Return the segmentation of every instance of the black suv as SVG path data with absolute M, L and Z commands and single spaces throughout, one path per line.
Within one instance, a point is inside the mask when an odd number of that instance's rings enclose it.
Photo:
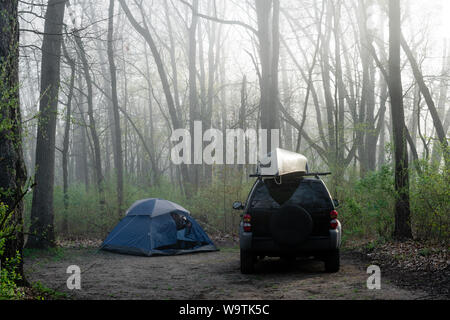
M 330 272 L 339 272 L 340 262 L 339 250 L 341 242 L 341 225 L 337 218 L 337 200 L 333 200 L 323 181 L 316 175 L 305 177 L 283 178 L 282 182 L 274 178 L 265 178 L 259 177 L 252 187 L 246 203 L 235 202 L 232 207 L 237 210 L 244 210 L 240 226 L 240 254 L 241 272 L 245 274 L 253 272 L 258 257 L 283 257 L 291 260 L 301 256 L 306 257 L 312 256 L 325 262 L 325 271 Z

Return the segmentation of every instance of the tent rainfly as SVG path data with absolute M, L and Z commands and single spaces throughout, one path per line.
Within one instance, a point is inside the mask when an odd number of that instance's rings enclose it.
M 167 200 L 151 198 L 135 202 L 128 210 L 125 216 L 109 234 L 102 244 L 101 249 L 126 254 L 150 256 L 157 255 L 175 255 L 195 252 L 214 251 L 218 250 L 208 236 L 187 210 L 177 204 Z

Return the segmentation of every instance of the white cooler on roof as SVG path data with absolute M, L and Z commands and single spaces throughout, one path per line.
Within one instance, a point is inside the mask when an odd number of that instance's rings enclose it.
M 286 150 L 277 148 L 266 157 L 261 159 L 260 163 L 258 167 L 258 174 L 262 176 L 280 176 L 288 174 L 295 173 L 304 174 L 308 172 L 307 162 L 307 158 L 300 154 Z

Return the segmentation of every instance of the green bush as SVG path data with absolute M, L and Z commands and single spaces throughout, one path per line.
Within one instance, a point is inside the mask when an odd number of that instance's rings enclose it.
M 393 217 L 393 211 L 395 198 L 395 194 L 393 182 L 393 173 L 390 166 L 383 166 L 381 170 L 373 172 L 367 174 L 365 178 L 349 184 L 345 187 L 340 189 L 341 205 L 338 211 L 344 231 L 347 237 L 364 238 L 369 238 L 388 237 L 392 234 L 394 222 Z
M 425 162 L 421 162 L 422 174 L 416 174 L 412 175 L 410 192 L 411 198 L 412 223 L 416 238 L 421 239 L 434 239 L 440 241 L 448 241 L 450 234 L 450 177 L 448 168 L 441 169 L 436 165 L 430 164 Z
M 20 262 L 20 255 L 18 252 L 16 257 L 12 259 L 8 259 L 0 269 L 0 300 L 9 299 L 19 299 L 23 297 L 23 292 L 19 291 L 17 285 L 18 281 L 22 280 L 21 276 L 16 272 L 18 266 Z
M 9 299 L 19 299 L 24 295 L 18 289 L 17 284 L 16 286 L 17 281 L 21 280 L 21 276 L 16 272 L 17 267 L 20 263 L 20 255 L 17 251 L 17 254 L 15 258 L 6 259 L 6 261 L 0 267 L 0 300 Z M 5 221 L 4 227 L 0 231 L 0 256 L 2 256 L 4 252 L 4 248 L 6 240 L 10 235 L 13 230 L 9 223 L 11 217 L 6 217 L 8 211 L 8 207 L 2 203 L 0 203 L 0 221 Z
M 339 189 L 342 206 L 338 209 L 346 238 L 356 237 L 354 238 L 387 239 L 391 237 L 394 229 L 394 207 L 396 194 L 394 186 L 394 173 L 391 165 L 385 165 L 380 170 L 366 174 L 365 178 L 352 182 L 344 184 L 345 186 Z M 414 238 L 424 240 L 449 241 L 450 229 L 450 185 L 448 169 L 443 169 L 423 161 L 418 164 L 422 170 L 420 174 L 416 171 L 415 166 L 411 165 L 410 172 L 410 196 L 411 226 Z

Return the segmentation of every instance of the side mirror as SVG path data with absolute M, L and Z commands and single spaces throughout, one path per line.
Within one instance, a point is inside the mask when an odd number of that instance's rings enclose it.
M 340 203 L 339 205 L 339 200 L 335 199 L 333 199 L 333 201 L 335 208 L 339 207 Z
M 244 205 L 241 202 L 237 201 L 233 203 L 233 209 L 236 210 L 242 210 L 244 209 Z

